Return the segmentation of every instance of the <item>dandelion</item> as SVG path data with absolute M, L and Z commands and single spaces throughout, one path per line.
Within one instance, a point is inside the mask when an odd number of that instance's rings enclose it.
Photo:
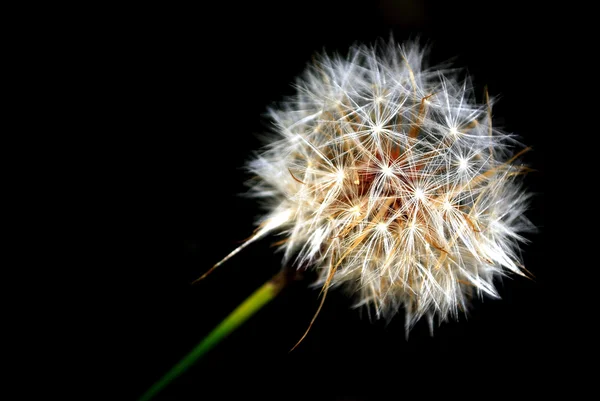
M 421 318 L 427 317 L 432 331 L 435 323 L 457 318 L 473 297 L 499 297 L 494 285 L 495 279 L 510 274 L 526 275 L 521 262 L 519 247 L 526 239 L 521 235 L 533 228 L 524 215 L 529 197 L 518 178 L 528 170 L 518 161 L 526 150 L 511 134 L 503 132 L 492 125 L 492 98 L 477 102 L 469 79 L 457 68 L 425 68 L 426 51 L 415 44 L 399 45 L 391 41 L 377 46 L 355 45 L 346 57 L 322 55 L 316 58 L 296 84 L 296 94 L 269 111 L 274 127 L 265 145 L 247 165 L 253 178 L 248 182 L 250 195 L 260 201 L 266 210 L 253 236 L 218 263 L 202 277 L 252 243 L 270 234 L 277 235 L 284 266 L 298 269 L 311 268 L 319 273 L 316 285 L 322 288 L 321 306 L 330 287 L 341 287 L 353 294 L 357 306 L 365 306 L 377 318 L 390 318 L 398 312 L 404 311 L 406 332 Z M 153 394 L 195 360 L 219 338 L 232 330 L 279 291 L 281 281 L 271 281 L 256 292 L 202 343 L 148 393 Z
M 459 69 L 428 69 L 424 67 L 425 51 L 414 44 L 402 46 L 390 41 L 379 48 L 362 45 L 353 46 L 346 58 L 325 56 L 318 57 L 296 84 L 297 93 L 269 112 L 275 131 L 263 150 L 250 161 L 249 170 L 256 177 L 249 182 L 251 195 L 264 201 L 267 213 L 249 243 L 271 232 L 282 236 L 283 264 L 300 267 L 311 266 L 319 273 L 318 284 L 325 290 L 341 285 L 355 295 L 357 305 L 368 305 L 376 317 L 388 318 L 402 309 L 406 315 L 407 330 L 422 317 L 427 317 L 431 323 L 457 317 L 473 295 L 499 297 L 492 281 L 508 273 L 524 274 L 519 255 L 519 243 L 524 241 L 521 233 L 532 227 L 524 216 L 528 197 L 516 178 L 527 170 L 517 161 L 524 151 L 514 137 L 493 127 L 491 119 L 491 99 L 477 103 L 468 77 L 461 79 Z

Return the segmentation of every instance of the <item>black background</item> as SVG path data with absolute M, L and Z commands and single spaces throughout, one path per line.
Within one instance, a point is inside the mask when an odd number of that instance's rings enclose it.
M 528 216 L 541 231 L 530 235 L 531 243 L 523 247 L 525 265 L 535 276 L 534 281 L 517 276 L 497 283 L 503 300 L 476 301 L 466 317 L 440 325 L 431 338 L 425 322 L 419 322 L 405 341 L 403 313 L 387 324 L 362 317 L 343 292 L 332 291 L 309 335 L 294 352 L 288 352 L 304 332 L 318 306 L 318 291 L 307 287 L 309 280 L 293 284 L 157 398 L 164 400 L 220 399 L 240 390 L 237 383 L 243 378 L 253 378 L 244 393 L 250 397 L 261 393 L 283 377 L 289 388 L 310 390 L 325 378 L 314 372 L 342 371 L 350 381 L 360 378 L 363 371 L 385 370 L 404 378 L 414 376 L 413 363 L 431 353 L 454 352 L 477 365 L 536 360 L 536 353 L 544 350 L 548 327 L 546 289 L 550 271 L 544 260 L 544 128 L 539 114 L 549 112 L 543 104 L 546 94 L 540 82 L 551 54 L 544 8 L 531 11 L 517 2 L 430 2 L 388 0 L 368 2 L 327 2 L 309 1 L 269 4 L 216 2 L 204 7 L 139 9 L 127 16 L 130 28 L 120 42 L 115 64 L 122 60 L 121 78 L 127 85 L 123 95 L 139 113 L 140 123 L 127 128 L 140 140 L 134 151 L 141 159 L 132 182 L 144 181 L 149 189 L 134 206 L 144 211 L 144 225 L 154 234 L 131 239 L 126 275 L 136 279 L 126 286 L 126 301 L 120 304 L 112 333 L 124 350 L 116 363 L 119 376 L 127 385 L 123 399 L 134 399 L 171 367 L 240 302 L 280 269 L 280 260 L 267 239 L 252 246 L 221 267 L 199 285 L 189 284 L 251 233 L 259 212 L 252 201 L 237 195 L 245 191 L 243 165 L 260 143 L 256 135 L 270 128 L 264 113 L 267 107 L 293 93 L 291 84 L 317 51 L 343 52 L 355 42 L 370 42 L 393 35 L 397 42 L 418 38 L 432 46 L 431 64 L 452 59 L 470 72 L 479 95 L 485 90 L 501 97 L 494 109 L 495 122 L 507 131 L 520 135 L 523 142 L 533 148 L 524 159 L 535 171 L 525 179 L 534 195 Z M 366 399 L 361 397 L 341 398 L 344 390 L 333 385 L 331 396 L 319 393 L 325 399 Z M 441 375 L 434 365 L 428 375 Z

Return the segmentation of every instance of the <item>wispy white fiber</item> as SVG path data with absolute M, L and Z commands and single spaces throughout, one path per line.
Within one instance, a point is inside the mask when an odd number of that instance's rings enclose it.
M 425 51 L 416 44 L 398 45 L 392 41 L 376 46 L 355 45 L 346 57 L 321 55 L 296 83 L 297 93 L 269 112 L 273 122 L 273 134 L 262 149 L 248 165 L 254 177 L 248 184 L 253 195 L 266 201 L 267 211 L 256 237 L 275 231 L 283 240 L 284 263 L 317 269 L 320 277 L 318 284 L 327 287 L 341 285 L 356 295 L 357 305 L 369 305 L 378 317 L 389 317 L 402 309 L 407 316 L 407 329 L 423 316 L 441 321 L 457 317 L 473 296 L 499 296 L 493 284 L 495 279 L 508 273 L 524 274 L 519 255 L 519 243 L 525 241 L 521 234 L 532 227 L 524 215 L 528 197 L 518 180 L 526 169 L 518 162 L 523 149 L 512 136 L 493 127 L 491 120 L 491 101 L 482 95 L 483 100 L 477 102 L 469 79 L 458 69 L 425 69 Z

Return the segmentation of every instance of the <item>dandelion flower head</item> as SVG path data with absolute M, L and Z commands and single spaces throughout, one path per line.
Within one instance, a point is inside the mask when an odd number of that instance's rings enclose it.
M 415 43 L 402 45 L 390 41 L 377 46 L 355 45 L 346 57 L 322 55 L 313 61 L 295 85 L 296 93 L 268 111 L 273 123 L 273 131 L 266 144 L 247 165 L 254 178 L 249 180 L 250 194 L 260 199 L 267 210 L 250 242 L 269 233 L 280 235 L 284 264 L 316 269 L 319 278 L 317 284 L 326 289 L 341 286 L 355 295 L 357 305 L 365 305 L 379 317 L 389 318 L 399 311 L 405 311 L 407 329 L 422 317 L 440 321 L 458 317 L 473 296 L 499 297 L 493 281 L 512 272 L 523 275 L 519 247 L 524 240 L 522 234 L 532 226 L 524 216 L 528 198 L 519 179 L 526 168 L 518 162 L 524 148 L 512 136 L 492 126 L 492 101 L 485 95 L 478 103 L 469 79 L 462 70 L 454 68 L 425 68 L 426 51 Z

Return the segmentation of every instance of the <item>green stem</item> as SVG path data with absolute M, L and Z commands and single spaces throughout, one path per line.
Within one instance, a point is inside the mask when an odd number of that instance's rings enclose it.
M 261 308 L 274 298 L 285 285 L 285 280 L 283 274 L 279 273 L 260 287 L 244 301 L 204 338 L 201 342 L 158 381 L 151 386 L 139 399 L 139 401 L 149 401 L 155 396 L 171 382 L 183 373 L 200 358 Z

